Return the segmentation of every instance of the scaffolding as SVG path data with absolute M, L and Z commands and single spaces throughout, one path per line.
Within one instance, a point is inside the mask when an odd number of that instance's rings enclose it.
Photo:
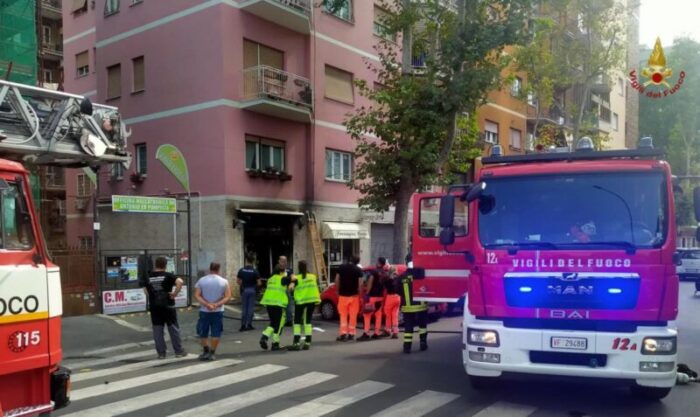
M 37 43 L 36 18 L 36 0 L 0 0 L 0 79 L 7 79 L 9 74 L 9 80 L 25 84 L 36 85 L 37 79 Z

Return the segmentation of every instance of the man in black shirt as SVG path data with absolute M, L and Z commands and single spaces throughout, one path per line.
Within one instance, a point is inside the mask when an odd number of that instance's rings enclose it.
M 180 333 L 175 306 L 175 299 L 179 293 L 183 284 L 183 280 L 166 271 L 167 261 L 165 257 L 158 257 L 155 262 L 155 269 L 149 273 L 149 277 L 144 289 L 148 297 L 148 300 L 156 351 L 159 359 L 165 359 L 167 347 L 164 337 L 164 326 L 167 325 L 169 334 L 172 342 L 176 357 L 183 357 L 187 355 L 182 346 Z
M 254 316 L 254 311 L 256 299 L 256 291 L 258 286 L 260 275 L 253 265 L 254 261 L 250 259 L 246 259 L 246 263 L 244 267 L 239 270 L 237 274 L 237 282 L 239 286 L 242 303 L 242 314 L 240 331 L 254 330 L 252 324 Z
M 338 296 L 338 310 L 340 317 L 340 333 L 336 341 L 353 340 L 356 334 L 357 316 L 359 311 L 360 303 L 359 296 L 362 283 L 363 273 L 359 266 L 359 258 L 352 256 L 349 263 L 340 266 L 335 278 L 336 289 Z

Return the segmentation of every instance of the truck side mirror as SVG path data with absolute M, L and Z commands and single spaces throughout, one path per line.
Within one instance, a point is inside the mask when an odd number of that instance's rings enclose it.
M 441 198 L 440 204 L 439 219 L 439 224 L 442 229 L 447 229 L 453 226 L 454 217 L 455 199 L 455 195 L 447 194 Z
M 693 190 L 693 201 L 695 217 L 696 221 L 700 222 L 700 187 L 695 187 Z
M 440 238 L 440 242 L 441 244 L 446 246 L 451 245 L 454 243 L 455 239 L 455 234 L 454 230 L 450 227 L 451 228 L 446 228 L 441 230 L 439 238 Z
M 480 198 L 483 194 L 486 188 L 486 183 L 482 181 L 472 186 L 469 190 L 466 196 L 466 201 L 469 203 Z

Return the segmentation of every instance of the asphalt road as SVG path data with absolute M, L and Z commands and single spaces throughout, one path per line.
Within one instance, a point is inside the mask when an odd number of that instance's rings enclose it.
M 74 368 L 73 403 L 55 415 L 107 416 L 111 415 L 142 416 L 193 415 L 297 416 L 382 416 L 571 417 L 575 416 L 608 417 L 630 416 L 641 417 L 700 416 L 700 383 L 676 387 L 666 399 L 655 403 L 643 402 L 630 395 L 626 388 L 598 381 L 539 378 L 528 376 L 508 377 L 486 391 L 475 391 L 469 385 L 461 364 L 459 334 L 430 334 L 429 351 L 402 355 L 400 340 L 339 343 L 334 341 L 337 329 L 334 323 L 317 321 L 312 350 L 305 352 L 263 352 L 258 345 L 259 331 L 238 333 L 238 321 L 226 320 L 226 332 L 215 362 L 202 364 L 193 357 L 158 361 L 149 343 L 148 316 L 121 317 L 126 324 L 98 316 L 64 319 L 66 365 Z M 692 283 L 682 283 L 678 324 L 681 334 L 679 349 L 681 361 L 700 370 L 700 296 L 694 299 Z M 180 317 L 188 351 L 199 354 L 193 332 L 196 311 L 182 311 Z M 430 330 L 460 330 L 461 318 L 451 316 L 431 325 Z M 289 327 L 282 340 L 292 341 Z M 256 323 L 258 331 L 264 323 Z

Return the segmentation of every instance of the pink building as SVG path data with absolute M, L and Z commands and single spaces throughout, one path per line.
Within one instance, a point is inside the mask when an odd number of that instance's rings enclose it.
M 382 12 L 369 0 L 350 0 L 333 14 L 313 0 L 184 0 L 174 1 L 112 0 L 76 0 L 64 7 L 65 91 L 86 95 L 98 102 L 119 107 L 132 134 L 129 142 L 135 160 L 128 173 L 116 168 L 100 172 L 101 248 L 106 249 L 186 248 L 185 216 L 112 214 L 107 200 L 111 194 L 154 196 L 184 192 L 178 183 L 155 158 L 157 147 L 168 142 L 183 151 L 188 164 L 193 195 L 192 240 L 195 271 L 203 271 L 211 260 L 221 260 L 229 277 L 243 264 L 244 253 L 254 254 L 264 275 L 279 255 L 312 260 L 305 213 L 314 213 L 320 226 L 329 263 L 336 264 L 349 253 L 358 253 L 364 265 L 391 253 L 391 214 L 361 212 L 356 203 L 358 196 L 344 184 L 353 170 L 352 151 L 355 146 L 342 125 L 344 115 L 363 102 L 352 82 L 359 78 L 372 82 L 373 75 L 365 63 L 377 59 L 373 46 L 378 42 L 375 14 Z M 85 177 L 79 171 L 67 179 L 69 242 L 76 244 L 92 235 L 92 209 L 80 196 L 91 193 Z

